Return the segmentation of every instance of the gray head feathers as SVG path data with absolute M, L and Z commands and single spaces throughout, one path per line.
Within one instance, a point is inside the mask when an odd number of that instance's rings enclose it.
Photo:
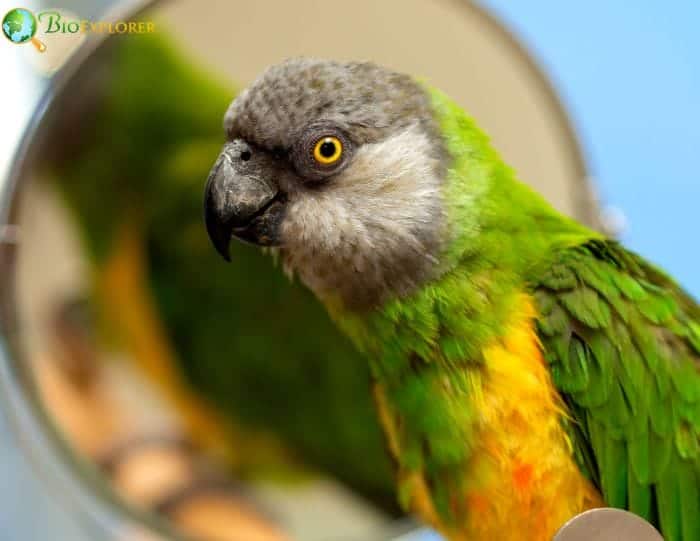
M 428 126 L 433 121 L 426 95 L 412 78 L 369 63 L 354 62 L 344 63 L 305 58 L 294 58 L 269 68 L 232 103 L 225 116 L 224 125 L 229 136 L 243 138 L 250 142 L 269 149 L 290 147 L 303 125 L 322 119 L 336 124 L 352 132 L 359 144 L 376 141 L 394 132 L 417 122 Z
M 252 150 L 276 156 L 277 165 L 255 175 L 272 175 L 285 198 L 285 210 L 279 224 L 279 254 L 287 270 L 296 274 L 325 301 L 338 301 L 349 310 L 373 307 L 394 296 L 408 294 L 435 273 L 444 235 L 445 222 L 442 187 L 446 164 L 444 147 L 434 120 L 429 97 L 424 88 L 411 78 L 369 63 L 344 63 L 311 59 L 293 59 L 268 69 L 247 89 L 236 98 L 226 113 L 224 124 L 229 140 L 245 142 Z M 313 137 L 336 131 L 347 138 L 347 163 L 331 174 L 310 178 L 299 164 L 300 140 L 308 136 L 310 129 Z

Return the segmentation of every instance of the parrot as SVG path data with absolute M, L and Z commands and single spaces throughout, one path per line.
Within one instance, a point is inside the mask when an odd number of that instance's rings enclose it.
M 393 515 L 398 514 L 390 464 L 372 402 L 369 369 L 347 338 L 339 332 L 310 292 L 286 279 L 281 269 L 270 266 L 266 257 L 253 248 L 238 255 L 245 264 L 237 277 L 212 250 L 201 222 L 201 180 L 207 173 L 222 144 L 221 117 L 236 89 L 187 57 L 166 33 L 116 38 L 94 58 L 81 77 L 86 91 L 74 91 L 75 102 L 65 105 L 59 123 L 65 131 L 54 139 L 44 188 L 53 190 L 66 210 L 88 260 L 87 303 L 95 321 L 95 339 L 101 348 L 121 350 L 158 390 L 196 444 L 226 464 L 237 478 L 295 484 L 322 475 L 333 477 Z
M 700 540 L 700 306 L 670 276 L 614 240 L 563 215 L 517 177 L 470 115 L 427 81 L 367 62 L 301 58 L 272 65 L 234 99 L 223 116 L 226 140 L 204 184 L 204 225 L 216 250 L 230 262 L 233 239 L 271 253 L 288 274 L 311 290 L 369 365 L 375 407 L 394 466 L 397 501 L 450 541 L 509 539 L 550 540 L 566 521 L 591 508 L 612 507 L 628 510 L 653 524 L 668 541 Z

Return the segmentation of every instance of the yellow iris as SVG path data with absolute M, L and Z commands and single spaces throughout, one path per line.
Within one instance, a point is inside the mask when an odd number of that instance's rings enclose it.
M 322 165 L 331 165 L 337 162 L 342 155 L 343 149 L 341 141 L 337 137 L 331 136 L 327 136 L 318 140 L 314 146 L 313 155 L 315 160 Z

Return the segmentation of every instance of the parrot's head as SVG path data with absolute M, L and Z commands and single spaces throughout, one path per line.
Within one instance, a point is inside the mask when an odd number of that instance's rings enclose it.
M 293 59 L 270 68 L 232 102 L 223 120 L 227 139 L 207 181 L 205 199 L 206 227 L 216 249 L 228 260 L 231 237 L 277 250 L 285 268 L 295 274 L 323 300 L 336 299 L 348 307 L 362 308 L 374 305 L 392 296 L 402 296 L 435 274 L 446 224 L 442 187 L 446 173 L 444 144 L 435 119 L 427 89 L 409 77 L 369 63 L 346 63 L 309 59 Z

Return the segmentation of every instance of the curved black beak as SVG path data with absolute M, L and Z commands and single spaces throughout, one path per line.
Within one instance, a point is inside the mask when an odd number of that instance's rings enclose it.
M 284 199 L 275 184 L 269 179 L 274 170 L 269 157 L 261 153 L 256 157 L 244 141 L 232 141 L 224 146 L 209 175 L 205 190 L 204 215 L 207 231 L 214 246 L 226 261 L 230 261 L 230 241 L 233 236 L 254 244 L 263 245 L 276 245 L 277 229 L 283 208 Z

